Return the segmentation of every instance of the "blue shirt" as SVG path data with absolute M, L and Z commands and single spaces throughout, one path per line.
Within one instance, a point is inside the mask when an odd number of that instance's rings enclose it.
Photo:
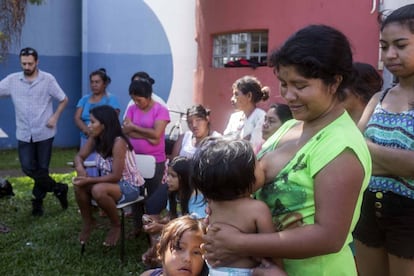
M 105 93 L 107 94 L 103 96 L 99 102 L 93 103 L 90 102 L 91 94 L 83 96 L 78 102 L 76 107 L 78 108 L 82 108 L 82 112 L 81 117 L 82 121 L 87 125 L 89 125 L 90 121 L 90 110 L 95 107 L 98 106 L 104 105 L 108 105 L 116 109 L 120 110 L 120 105 L 118 101 L 115 96 L 109 93 Z M 82 138 L 87 138 L 87 137 L 82 131 L 80 134 Z

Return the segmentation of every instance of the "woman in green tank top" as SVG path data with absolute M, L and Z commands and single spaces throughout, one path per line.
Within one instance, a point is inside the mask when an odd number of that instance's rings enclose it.
M 269 234 L 244 234 L 225 224 L 211 224 L 205 240 L 206 258 L 210 264 L 224 266 L 228 260 L 242 256 L 283 258 L 284 268 L 288 275 L 357 275 L 354 259 L 348 244 L 352 241 L 352 231 L 358 219 L 363 190 L 367 186 L 371 171 L 371 161 L 368 149 L 361 133 L 341 103 L 345 97 L 344 88 L 348 86 L 352 78 L 352 54 L 348 40 L 345 35 L 332 27 L 321 25 L 311 25 L 300 30 L 291 36 L 281 48 L 272 53 L 270 60 L 279 81 L 281 95 L 289 106 L 294 118 L 286 123 L 266 141 L 258 155 L 264 175 L 255 180 L 264 179 L 262 183 L 257 181 L 255 197 L 266 203 L 271 211 L 276 232 Z

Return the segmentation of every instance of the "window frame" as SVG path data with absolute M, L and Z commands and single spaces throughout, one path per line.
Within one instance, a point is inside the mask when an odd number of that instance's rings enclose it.
M 215 68 L 238 67 L 250 67 L 267 66 L 267 60 L 269 40 L 269 34 L 268 30 L 262 30 L 245 31 L 222 33 L 213 35 L 212 67 Z

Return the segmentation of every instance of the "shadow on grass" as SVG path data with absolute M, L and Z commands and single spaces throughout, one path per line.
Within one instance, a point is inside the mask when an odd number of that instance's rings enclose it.
M 96 214 L 97 222 L 108 226 L 94 230 L 91 236 L 83 256 L 80 255 L 80 245 L 78 239 L 78 235 L 81 225 L 81 220 L 74 197 L 73 186 L 69 184 L 68 198 L 70 207 L 66 210 L 62 210 L 56 198 L 49 192 L 44 201 L 45 216 L 39 217 L 31 217 L 31 190 L 34 182 L 29 177 L 8 178 L 13 186 L 15 197 L 0 198 L 0 221 L 5 224 L 12 230 L 8 233 L 0 233 L 0 275 L 139 275 L 144 269 L 140 260 L 142 254 L 147 247 L 147 241 L 144 236 L 131 240 L 127 240 L 125 250 L 126 254 L 124 263 L 122 265 L 119 259 L 120 244 L 108 252 L 105 252 L 102 243 L 109 228 L 109 222 L 107 218 L 100 217 Z M 56 181 L 70 183 L 75 173 L 64 174 L 51 174 Z M 132 221 L 126 221 L 127 233 L 132 230 Z

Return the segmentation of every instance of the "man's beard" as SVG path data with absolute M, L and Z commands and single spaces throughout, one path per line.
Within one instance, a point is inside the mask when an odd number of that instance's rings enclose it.
M 23 70 L 25 76 L 29 77 L 33 76 L 37 69 L 37 68 L 32 69 L 34 70 Z

